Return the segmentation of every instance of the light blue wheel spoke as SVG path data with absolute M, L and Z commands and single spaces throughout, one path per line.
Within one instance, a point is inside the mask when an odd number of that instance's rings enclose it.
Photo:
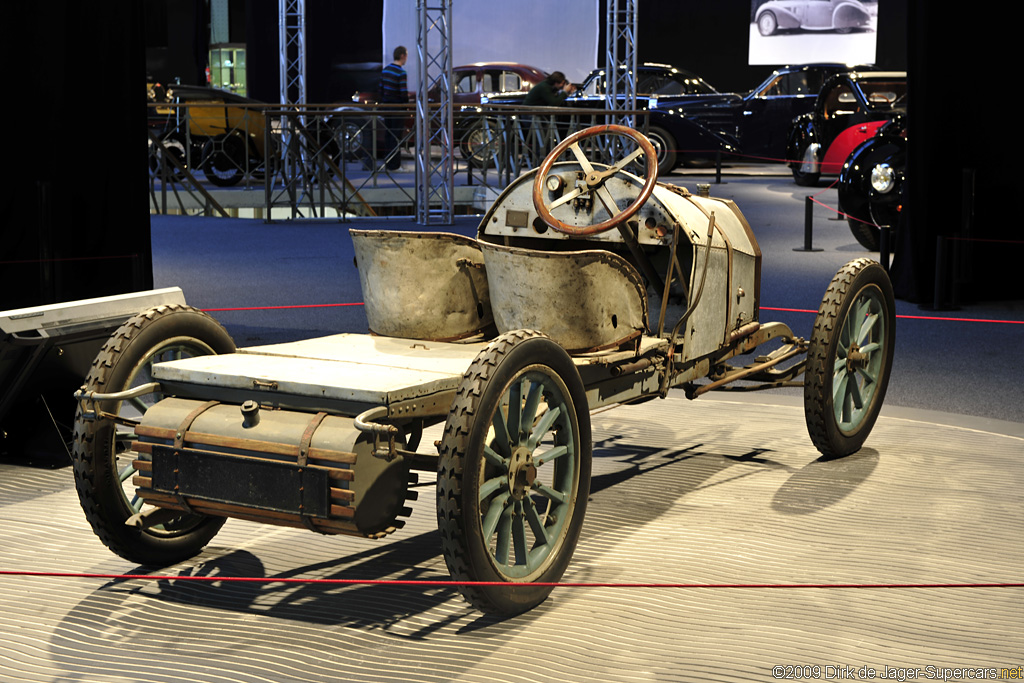
M 839 373 L 844 372 L 846 365 L 846 360 L 843 358 L 837 358 L 834 364 L 833 371 L 834 377 L 838 377 Z
M 525 509 L 526 517 L 534 536 L 537 540 L 537 544 L 546 544 L 549 540 L 542 520 L 541 519 L 535 503 L 532 498 L 527 498 L 525 502 Z
M 120 471 L 119 476 L 119 481 L 122 483 L 126 481 L 138 472 L 136 468 L 132 466 L 127 466 Z
M 491 464 L 498 467 L 504 467 L 507 471 L 508 461 L 495 451 L 489 446 L 485 446 L 483 451 L 485 459 Z
M 494 439 L 491 443 L 491 447 L 495 449 L 503 458 L 508 458 L 511 456 L 510 443 L 505 421 L 500 408 L 494 412 L 492 419 L 492 423 L 495 433 Z
M 569 452 L 568 446 L 563 445 L 552 448 L 539 456 L 534 456 L 534 463 L 538 467 L 562 456 Z
M 880 350 L 881 346 L 878 342 L 872 342 L 861 347 L 860 351 L 865 354 L 869 354 L 874 352 Z
M 530 429 L 535 419 L 536 415 L 542 396 L 543 385 L 539 383 L 531 383 L 530 389 L 522 412 L 522 424 L 526 426 L 525 429 Z
M 846 394 L 846 386 L 849 376 L 845 371 L 838 373 L 834 381 L 833 392 L 833 400 L 836 406 L 838 407 L 842 405 L 842 400 Z
M 515 512 L 512 516 L 512 532 L 515 560 L 516 564 L 524 566 L 527 562 L 527 544 L 525 515 L 522 501 L 516 501 L 514 508 Z
M 495 533 L 510 496 L 507 492 L 497 496 L 490 502 L 490 506 L 484 518 L 482 525 L 482 534 L 484 539 L 490 539 Z
M 528 448 L 532 450 L 536 449 L 537 445 L 561 414 L 561 407 L 557 406 L 551 406 L 547 412 L 541 418 L 532 431 L 528 443 Z
M 503 474 L 485 482 L 480 488 L 479 500 L 484 502 L 503 488 L 507 490 L 508 482 L 507 476 Z
M 144 414 L 148 410 L 149 406 L 141 397 L 134 397 L 128 400 L 139 412 Z
M 522 381 L 513 383 L 509 390 L 509 398 L 507 410 L 507 431 L 511 445 L 518 445 L 520 439 L 522 403 Z
M 839 347 L 841 349 L 845 349 L 849 347 L 852 336 L 852 315 L 849 315 L 843 322 L 839 331 L 839 336 L 840 340 Z
M 865 381 L 865 388 L 870 388 L 871 391 L 873 391 L 877 378 L 876 374 L 866 368 L 857 368 L 857 373 L 864 377 Z
M 543 484 L 540 484 L 535 482 L 532 488 L 535 491 L 546 497 L 559 503 L 562 503 L 566 502 L 567 498 L 566 494 Z
M 512 531 L 513 515 L 513 510 L 512 506 L 502 509 L 499 519 L 499 523 L 497 531 L 497 537 L 495 553 L 495 559 L 501 564 L 508 564 L 510 539 Z
M 869 334 L 877 323 L 878 323 L 881 317 L 877 314 L 870 314 L 865 318 L 864 323 L 861 327 L 857 340 L 857 345 L 863 345 Z
M 847 382 L 847 392 L 854 408 L 858 410 L 862 409 L 864 404 L 860 392 L 860 387 L 857 381 L 856 375 L 852 375 Z

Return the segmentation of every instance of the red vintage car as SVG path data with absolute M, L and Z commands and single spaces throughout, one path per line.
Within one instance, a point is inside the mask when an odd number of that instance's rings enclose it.
M 797 185 L 815 185 L 822 175 L 838 175 L 851 152 L 859 145 L 874 136 L 877 129 L 898 113 L 906 113 L 906 72 L 854 72 L 838 74 L 829 79 L 822 88 L 813 111 L 794 119 L 788 138 L 787 158 Z

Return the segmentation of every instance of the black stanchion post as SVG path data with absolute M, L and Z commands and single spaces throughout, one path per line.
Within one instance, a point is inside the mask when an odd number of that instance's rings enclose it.
M 716 161 L 716 184 L 721 184 L 722 172 L 722 156 L 720 151 L 716 151 L 715 157 Z
M 820 248 L 816 249 L 812 247 L 813 237 L 813 201 L 811 196 L 805 197 L 805 213 L 804 246 L 801 248 L 793 248 L 794 251 L 812 252 L 819 251 L 823 251 Z
M 947 262 L 947 242 L 945 237 L 937 235 L 936 246 L 935 277 L 933 299 L 933 310 L 944 310 L 944 302 L 946 298 L 945 294 Z
M 881 265 L 885 272 L 888 273 L 890 265 L 890 250 L 891 228 L 888 226 L 880 226 L 879 257 Z

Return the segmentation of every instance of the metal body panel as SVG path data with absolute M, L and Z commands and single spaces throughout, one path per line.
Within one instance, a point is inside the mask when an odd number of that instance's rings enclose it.
M 680 237 L 679 254 L 691 302 L 695 301 L 683 337 L 685 359 L 699 358 L 728 345 L 731 331 L 758 319 L 761 250 L 744 215 L 732 201 L 694 195 L 684 189 L 659 183 L 633 222 L 638 244 L 653 261 L 670 248 L 673 233 L 677 226 Z M 600 295 L 581 294 L 560 305 L 561 292 L 577 277 L 556 268 L 528 263 L 551 258 L 554 253 L 591 248 L 607 249 L 625 258 L 631 267 L 637 266 L 617 229 L 581 238 L 548 229 L 538 218 L 532 199 L 533 173 L 524 174 L 506 189 L 480 224 L 479 241 L 526 248 L 516 267 L 504 266 L 501 278 L 509 284 L 497 285 L 492 269 L 498 257 L 485 246 L 495 317 L 500 330 L 528 327 L 528 321 L 536 328 L 558 339 L 563 319 L 578 312 L 582 319 L 577 328 L 593 328 L 607 312 L 593 300 Z M 607 218 L 607 212 L 595 201 L 589 210 L 564 203 L 551 212 L 565 223 L 593 224 Z M 642 179 L 622 171 L 612 178 L 622 182 L 605 184 L 620 207 L 626 206 L 640 189 Z M 553 165 L 553 175 L 571 179 L 580 166 L 570 162 Z M 529 298 L 531 305 L 514 304 L 525 312 L 518 317 L 505 317 L 510 296 L 518 300 Z M 709 247 L 711 255 L 706 278 L 702 268 Z M 581 340 L 574 340 L 568 349 L 580 349 Z M 579 264 L 567 262 L 564 268 L 578 269 Z M 703 279 L 705 292 L 695 298 Z M 515 225 L 509 225 L 508 215 L 515 216 Z M 665 321 L 670 330 L 677 318 Z M 548 283 L 560 283 L 548 292 Z M 550 192 L 547 201 L 555 201 Z M 655 311 L 655 303 L 646 306 Z
M 624 259 L 608 251 L 542 252 L 484 243 L 484 251 L 498 331 L 502 333 L 518 329 L 534 329 L 542 331 L 568 351 L 573 352 L 617 347 L 643 334 L 647 328 L 647 300 L 644 283 L 634 268 Z
M 441 340 L 461 339 L 478 334 L 492 324 L 493 320 L 480 248 L 475 240 L 458 234 L 350 230 L 370 329 L 377 334 L 414 339 Z
M 567 236 L 549 229 L 539 218 L 533 203 L 532 187 L 536 169 L 522 174 L 502 192 L 481 221 L 477 237 L 537 238 L 555 240 L 566 240 Z M 639 223 L 638 240 L 643 245 L 666 245 L 664 232 L 659 232 L 655 226 L 671 226 L 672 216 L 666 211 L 665 190 L 656 186 L 652 197 L 633 219 Z M 605 221 L 610 217 L 600 201 L 591 200 L 588 208 L 570 203 L 557 207 L 551 214 L 569 225 L 588 225 Z M 631 203 L 643 184 L 643 179 L 627 172 L 620 172 L 605 182 L 620 209 Z M 577 162 L 561 162 L 553 165 L 551 175 L 561 179 L 563 189 L 556 192 L 546 191 L 545 196 L 548 202 L 553 202 L 565 191 L 573 189 L 577 172 L 582 172 L 582 167 Z M 588 236 L 587 242 L 621 244 L 624 240 L 616 230 Z M 594 169 L 608 169 L 606 165 L 594 163 Z
M 186 303 L 181 289 L 177 287 L 166 288 L 16 309 L 0 311 L 0 335 L 16 335 L 29 332 L 38 337 L 67 334 L 69 329 L 73 331 L 96 322 L 116 321 L 115 326 L 127 318 L 155 306 Z

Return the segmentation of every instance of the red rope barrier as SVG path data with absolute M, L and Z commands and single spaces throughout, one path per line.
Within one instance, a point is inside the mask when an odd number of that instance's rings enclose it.
M 925 316 L 903 315 L 899 314 L 894 317 L 901 319 L 959 322 L 994 323 L 1001 324 L 1024 324 L 1024 321 L 1014 320 L 983 319 L 967 318 L 958 318 L 934 316 Z M 759 310 L 805 313 L 816 314 L 818 311 L 807 309 L 762 307 Z
M 66 578 L 88 578 L 124 580 L 226 582 L 258 583 L 412 586 L 431 587 L 482 586 L 509 586 L 508 582 L 490 581 L 418 580 L 360 579 L 317 579 L 254 577 L 187 576 L 118 574 L 0 570 L 0 575 L 7 576 Z M 989 588 L 1024 587 L 1024 583 L 1007 582 L 979 583 L 875 583 L 859 584 L 851 583 L 829 584 L 736 584 L 609 582 L 532 582 L 534 586 L 565 588 L 665 588 L 773 589 L 778 588 L 794 589 L 803 588 L 826 589 L 901 589 L 944 588 Z

